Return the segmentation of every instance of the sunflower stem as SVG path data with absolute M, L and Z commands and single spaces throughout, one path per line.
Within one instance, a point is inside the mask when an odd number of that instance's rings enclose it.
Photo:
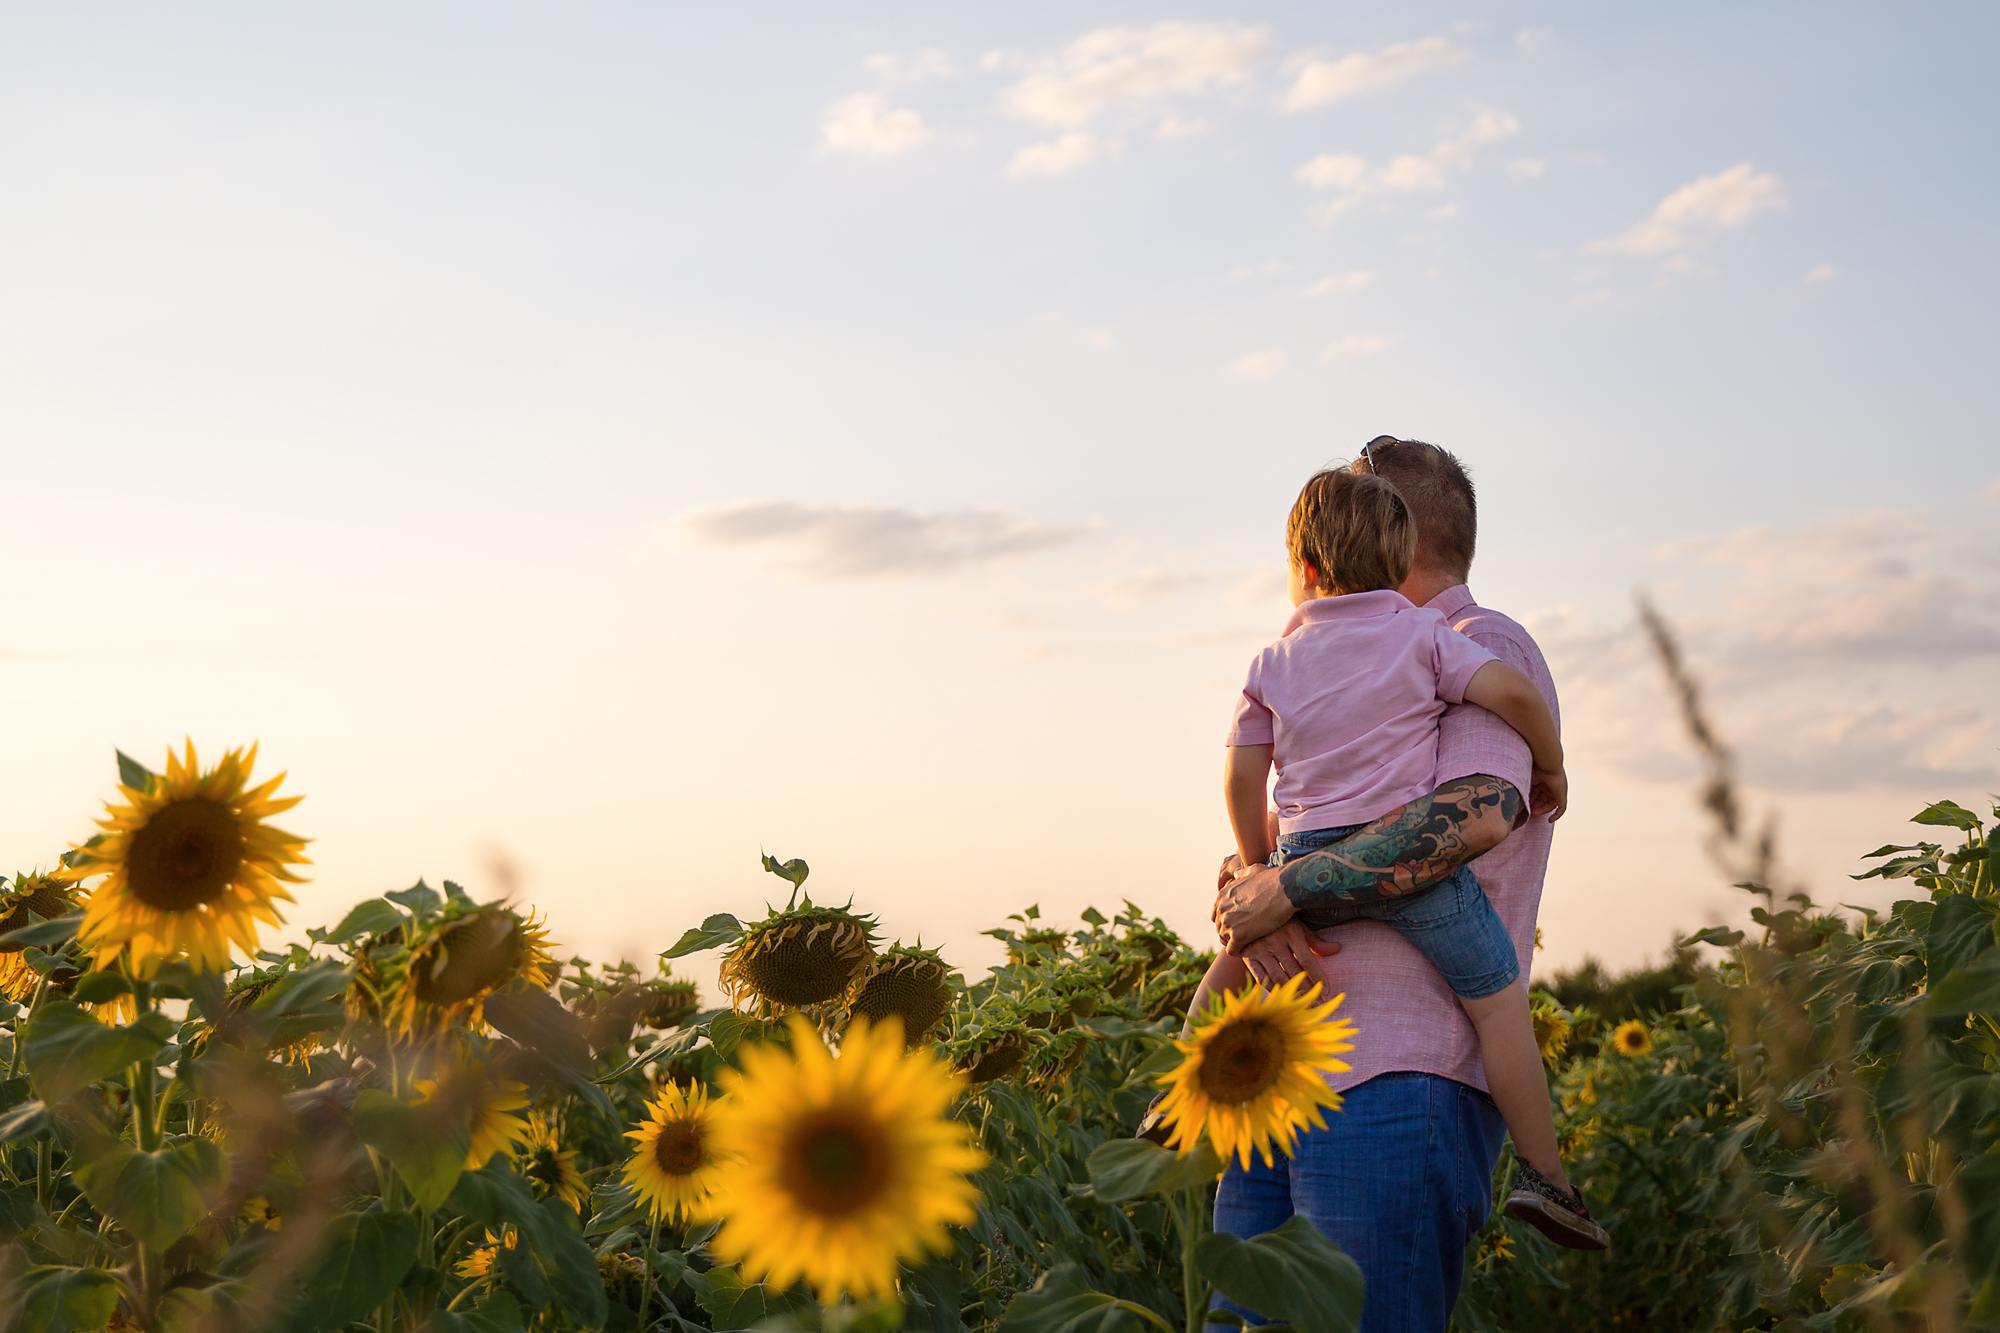
M 638 1319 L 639 1333 L 646 1333 L 654 1281 L 654 1260 L 658 1247 L 661 1219 L 656 1210 L 652 1220 L 651 1237 L 643 1257 L 644 1267 L 641 1302 Z
M 1196 1253 L 1198 1242 L 1207 1231 L 1207 1202 L 1205 1185 L 1183 1190 L 1178 1211 L 1182 1240 L 1183 1292 L 1186 1312 L 1186 1333 L 1201 1333 L 1207 1323 L 1210 1289 L 1197 1264 Z

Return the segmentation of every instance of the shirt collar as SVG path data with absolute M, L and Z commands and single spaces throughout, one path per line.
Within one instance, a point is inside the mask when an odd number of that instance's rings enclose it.
M 1466 610 L 1475 606 L 1476 602 L 1467 585 L 1462 583 L 1443 590 L 1426 603 L 1427 608 L 1440 612 L 1448 622 L 1454 621 Z
M 1298 605 L 1283 630 L 1288 635 L 1306 623 L 1385 616 L 1412 608 L 1412 604 L 1398 592 L 1391 588 L 1332 597 L 1312 599 Z

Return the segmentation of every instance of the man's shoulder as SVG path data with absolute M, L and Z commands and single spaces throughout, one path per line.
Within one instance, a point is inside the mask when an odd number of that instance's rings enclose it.
M 1469 603 L 1449 617 L 1452 628 L 1504 659 L 1516 654 L 1545 671 L 1546 667 L 1544 656 L 1533 636 L 1521 623 L 1504 613 L 1477 603 Z

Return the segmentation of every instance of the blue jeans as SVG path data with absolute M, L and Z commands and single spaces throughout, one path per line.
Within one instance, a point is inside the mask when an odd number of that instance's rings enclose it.
M 1490 1217 L 1492 1179 L 1506 1127 L 1487 1095 L 1450 1079 L 1411 1071 L 1380 1075 L 1346 1092 L 1342 1110 L 1327 1113 L 1328 1129 L 1304 1132 L 1291 1159 L 1278 1155 L 1270 1168 L 1254 1155 L 1248 1171 L 1232 1162 L 1218 1187 L 1214 1230 L 1247 1239 L 1273 1229 L 1298 1212 L 1358 1263 L 1367 1279 L 1360 1333 L 1444 1333 L 1461 1288 L 1465 1248 Z M 1217 1296 L 1215 1303 L 1259 1322 L 1250 1312 Z M 1210 1324 L 1207 1333 L 1225 1333 L 1225 1326 Z
M 1460 999 L 1481 999 L 1503 991 L 1521 975 L 1514 942 L 1469 866 L 1461 866 L 1435 885 L 1415 893 L 1380 901 L 1301 910 L 1296 919 L 1314 931 L 1358 919 L 1376 919 L 1393 927 L 1423 955 Z M 1282 836 L 1278 853 L 1287 862 L 1338 842 L 1362 826 L 1316 829 Z

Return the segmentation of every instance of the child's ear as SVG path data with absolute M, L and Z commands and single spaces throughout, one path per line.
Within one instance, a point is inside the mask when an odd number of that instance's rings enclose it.
M 1307 587 L 1325 594 L 1326 588 L 1320 572 L 1314 564 L 1309 561 L 1300 561 L 1302 581 Z

